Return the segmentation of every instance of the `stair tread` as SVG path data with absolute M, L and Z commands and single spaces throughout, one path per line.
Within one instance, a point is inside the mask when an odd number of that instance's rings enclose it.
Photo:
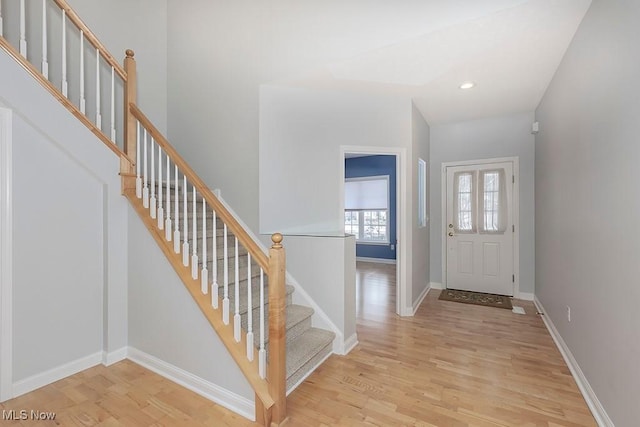
M 332 342 L 336 333 L 329 331 L 313 327 L 303 333 L 294 340 L 289 343 L 287 347 L 287 359 L 286 363 L 287 379 L 294 374 L 323 349 Z

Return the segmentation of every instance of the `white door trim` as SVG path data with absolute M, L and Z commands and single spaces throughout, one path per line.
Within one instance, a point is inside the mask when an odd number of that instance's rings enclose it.
M 446 246 L 447 242 L 446 237 L 447 224 L 446 211 L 447 204 L 446 171 L 447 167 L 488 164 L 492 163 L 509 162 L 513 162 L 513 175 L 515 179 L 513 190 L 513 224 L 515 228 L 513 246 L 513 269 L 514 273 L 513 298 L 520 298 L 519 285 L 520 281 L 519 268 L 519 167 L 519 157 L 515 157 L 509 157 L 485 159 L 461 161 L 449 162 L 443 162 L 441 170 L 441 199 L 442 231 L 441 235 L 442 271 L 442 281 L 443 289 L 447 289 L 447 253 Z
M 396 255 L 397 274 L 396 281 L 396 314 L 403 316 L 410 316 L 412 312 L 411 302 L 407 308 L 405 304 L 408 290 L 407 275 L 407 257 L 404 255 L 409 253 L 408 222 L 404 216 L 408 211 L 406 207 L 407 199 L 407 179 L 406 175 L 407 163 L 407 152 L 405 148 L 393 147 L 358 146 L 340 146 L 340 163 L 341 177 L 338 190 L 339 204 L 339 217 L 344 218 L 344 199 L 345 153 L 353 153 L 371 155 L 396 155 L 396 232 L 397 236 Z
M 13 398 L 12 357 L 12 251 L 12 132 L 11 128 L 12 122 L 12 111 L 5 108 L 0 108 L 0 402 Z

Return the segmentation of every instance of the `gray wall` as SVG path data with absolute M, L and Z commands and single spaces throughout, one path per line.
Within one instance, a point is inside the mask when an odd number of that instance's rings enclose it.
M 640 51 L 637 43 L 640 38 L 640 4 L 636 1 L 610 1 L 594 0 L 536 112 L 541 130 L 536 139 L 536 294 L 578 363 L 597 396 L 616 426 L 636 426 L 640 417 L 640 371 L 637 364 L 640 359 L 640 313 L 636 305 L 640 298 L 639 276 L 640 198 L 636 187 L 640 179 L 638 136 L 640 132 Z M 571 323 L 566 320 L 566 305 L 571 307 Z
M 127 289 L 126 202 L 120 194 L 119 159 L 2 50 L 0 54 L 0 81 L 12 83 L 0 86 L 0 103 L 13 110 L 13 209 L 13 382 L 17 390 L 23 391 L 59 375 L 62 366 L 83 359 L 100 360 L 101 352 L 112 353 L 127 345 Z
M 442 185 L 442 163 L 446 162 L 504 157 L 518 157 L 520 169 L 520 208 L 520 292 L 533 293 L 535 276 L 534 264 L 534 137 L 530 132 L 534 117 L 532 112 L 487 119 L 431 126 L 430 210 L 431 240 L 431 282 L 442 282 L 442 205 L 441 201 Z
M 388 147 L 411 147 L 411 104 L 408 99 L 367 96 L 336 92 L 269 86 L 264 86 L 261 91 L 260 150 L 260 233 L 287 232 L 344 232 L 344 215 L 341 211 L 344 202 L 338 193 L 344 181 L 342 174 L 344 163 L 340 150 L 341 146 Z
M 430 130 L 428 125 L 414 104 L 412 106 L 411 118 L 412 122 L 411 175 L 413 191 L 409 194 L 412 200 L 412 204 L 410 228 L 412 237 L 412 276 L 413 278 L 411 299 L 414 310 L 418 299 L 427 288 L 430 279 L 429 252 L 429 223 L 424 227 L 419 227 L 418 220 L 418 160 L 421 159 L 427 162 L 428 167 L 430 162 Z M 427 199 L 429 192 L 427 188 Z

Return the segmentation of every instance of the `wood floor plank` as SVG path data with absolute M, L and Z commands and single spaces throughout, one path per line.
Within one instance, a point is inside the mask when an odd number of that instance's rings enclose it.
M 429 427 L 486 426 L 542 426 L 587 427 L 596 425 L 566 365 L 531 302 L 515 300 L 515 305 L 525 307 L 526 315 L 517 315 L 507 310 L 437 300 L 439 291 L 431 291 L 413 318 L 401 318 L 395 315 L 395 265 L 357 263 L 357 328 L 359 344 L 347 357 L 332 356 L 289 396 L 287 405 L 290 415 L 289 426 L 421 426 Z M 0 405 L 1 410 L 35 409 L 56 412 L 56 421 L 0 421 L 1 426 L 132 426 L 249 426 L 255 424 L 129 361 L 124 361 L 108 367 L 95 367 Z

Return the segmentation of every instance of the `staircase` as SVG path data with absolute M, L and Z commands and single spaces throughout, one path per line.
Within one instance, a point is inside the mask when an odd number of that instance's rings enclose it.
M 41 15 L 29 13 L 30 3 L 20 0 L 19 14 L 14 7 L 15 16 L 3 16 L 0 7 L 0 46 L 43 86 L 119 158 L 123 194 L 129 201 L 206 318 L 216 332 L 255 392 L 256 420 L 264 425 L 280 425 L 286 421 L 286 396 L 332 353 L 335 333 L 311 326 L 314 309 L 293 303 L 294 287 L 285 283 L 286 271 L 282 234 L 273 234 L 271 248 L 266 249 L 241 226 L 240 222 L 211 191 L 136 105 L 136 66 L 133 52 L 128 50 L 122 67 L 111 55 L 65 0 L 42 1 Z M 41 27 L 42 46 L 59 43 L 56 50 L 63 52 L 61 81 L 50 81 L 47 49 L 41 49 L 41 60 L 33 61 L 33 51 L 27 56 L 27 26 Z M 96 87 L 84 91 L 85 56 L 94 55 Z M 81 72 L 79 82 L 67 81 L 67 55 L 77 54 Z M 63 40 L 48 39 L 47 22 L 60 14 Z M 14 22 L 21 32 L 12 45 L 3 33 L 3 23 Z M 68 52 L 66 37 L 76 37 L 81 51 Z M 101 81 L 100 74 L 111 74 L 111 81 Z M 79 100 L 71 100 L 69 92 L 79 93 Z M 120 122 L 122 117 L 122 129 L 116 129 Z M 124 103 L 115 105 L 119 97 Z M 89 110 L 96 116 L 89 118 Z M 32 20 L 42 19 L 41 24 Z
M 294 286 L 285 285 L 286 303 L 285 311 L 286 325 L 286 387 L 289 392 L 331 354 L 335 333 L 312 326 L 313 308 L 293 303 Z M 234 243 L 236 235 L 227 231 L 227 245 L 228 249 L 227 268 L 230 276 L 228 290 L 230 307 L 235 307 L 235 262 L 238 261 L 239 313 L 241 317 L 241 326 L 243 331 L 248 332 L 248 276 L 252 279 L 251 289 L 252 331 L 258 331 L 260 327 L 260 268 L 255 260 L 248 261 L 246 248 L 240 246 L 236 255 Z M 206 243 L 208 248 L 216 247 L 216 259 L 208 259 L 206 267 L 208 272 L 217 271 L 218 295 L 224 295 L 224 224 L 218 221 L 215 231 L 210 227 L 206 232 Z M 195 205 L 196 209 L 196 253 L 199 260 L 198 267 L 201 272 L 203 267 L 203 232 L 202 196 L 196 193 Z M 193 209 L 188 209 L 186 217 L 189 224 L 193 223 Z M 193 192 L 187 192 L 186 196 L 187 204 L 193 205 Z M 254 334 L 254 347 L 260 348 L 259 334 Z M 268 302 L 265 307 L 265 323 L 269 324 Z M 181 224 L 185 220 L 184 211 L 179 211 L 178 219 Z M 264 293 L 268 294 L 268 278 L 264 277 Z M 269 334 L 268 328 L 265 332 L 265 345 L 268 349 Z M 213 213 L 207 216 L 207 223 L 213 223 Z M 175 186 L 169 185 L 170 193 L 175 194 Z M 166 194 L 167 186 L 165 182 L 162 186 L 162 192 Z M 193 248 L 193 239 L 187 239 L 190 248 Z M 177 194 L 183 194 L 179 185 Z

